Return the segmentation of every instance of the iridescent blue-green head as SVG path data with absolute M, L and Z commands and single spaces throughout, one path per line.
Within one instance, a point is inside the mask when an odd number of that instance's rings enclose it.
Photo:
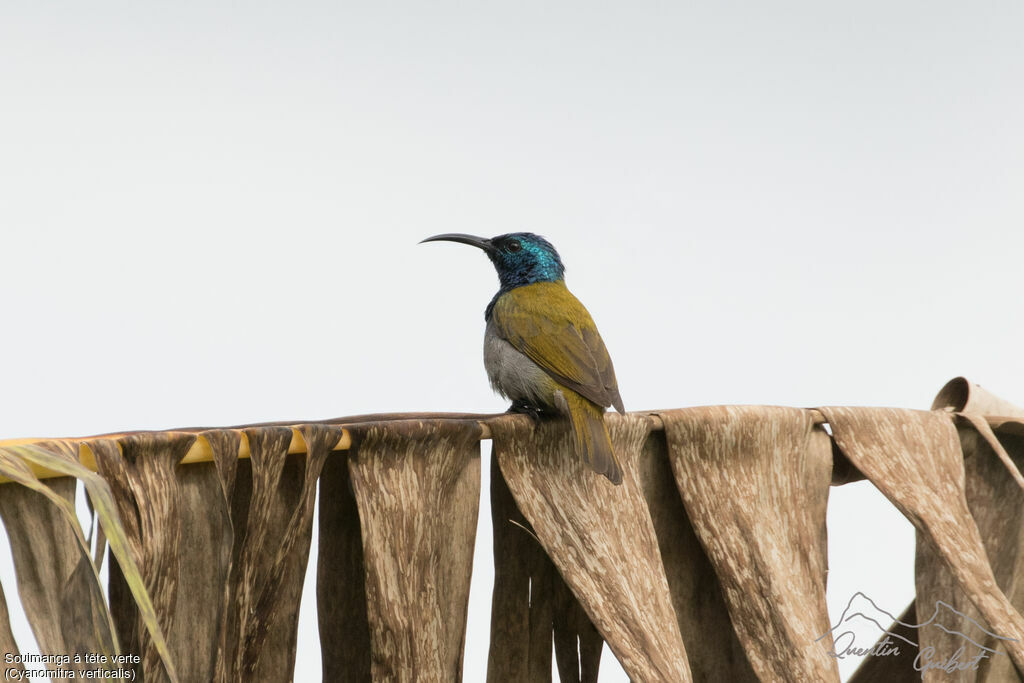
M 521 286 L 541 282 L 553 282 L 563 279 L 565 269 L 556 250 L 545 238 L 532 233 L 521 232 L 501 235 L 489 239 L 465 234 L 455 233 L 437 235 L 426 239 L 421 242 L 442 241 L 451 241 L 472 245 L 484 250 L 496 268 L 501 284 L 502 293 Z

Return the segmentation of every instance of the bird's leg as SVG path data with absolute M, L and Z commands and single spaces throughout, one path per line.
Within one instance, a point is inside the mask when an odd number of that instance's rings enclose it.
M 541 409 L 526 402 L 521 400 L 514 400 L 509 408 L 507 412 L 524 414 L 529 416 L 535 425 L 539 424 L 541 421 Z

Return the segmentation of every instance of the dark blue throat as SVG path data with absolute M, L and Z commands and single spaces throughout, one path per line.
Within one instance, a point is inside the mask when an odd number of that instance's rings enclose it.
M 489 320 L 496 302 L 505 293 L 519 287 L 542 282 L 555 282 L 563 279 L 565 269 L 557 252 L 547 240 L 531 233 L 512 233 L 496 237 L 492 241 L 497 248 L 487 254 L 497 270 L 500 282 L 500 288 L 489 304 L 485 312 L 485 319 Z M 519 245 L 518 249 L 507 248 L 512 241 Z

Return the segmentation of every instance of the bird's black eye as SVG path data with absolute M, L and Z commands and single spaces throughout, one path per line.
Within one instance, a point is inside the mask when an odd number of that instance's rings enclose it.
M 507 245 L 508 251 L 513 252 L 518 252 L 521 248 L 521 243 L 517 240 L 511 240 Z

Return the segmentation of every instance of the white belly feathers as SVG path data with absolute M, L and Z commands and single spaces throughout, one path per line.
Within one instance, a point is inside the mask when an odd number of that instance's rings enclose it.
M 490 383 L 493 389 L 508 399 L 524 401 L 538 407 L 556 407 L 552 389 L 552 380 L 546 372 L 496 333 L 493 323 L 489 321 L 485 330 L 484 349 L 484 362 Z

